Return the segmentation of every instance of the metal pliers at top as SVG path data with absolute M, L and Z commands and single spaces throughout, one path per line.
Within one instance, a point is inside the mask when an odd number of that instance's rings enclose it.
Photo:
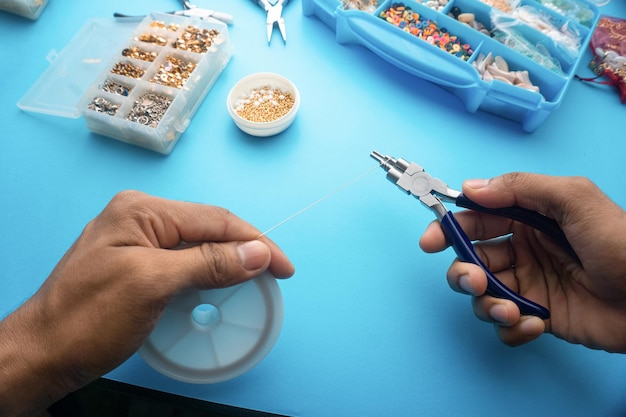
M 229 25 L 232 25 L 234 20 L 232 15 L 208 9 L 200 8 L 193 4 L 187 0 L 180 0 L 183 10 L 170 11 L 163 13 L 189 17 L 195 17 L 203 20 L 207 20 L 211 18 L 219 20 Z M 115 12 L 114 17 L 123 18 L 144 17 L 142 16 L 131 16 L 126 14 Z
M 560 228 L 554 220 L 534 211 L 517 206 L 495 209 L 484 207 L 474 202 L 458 191 L 450 189 L 444 182 L 439 179 L 431 177 L 421 166 L 413 162 L 409 162 L 401 158 L 396 159 L 384 155 L 374 150 L 371 155 L 387 173 L 387 178 L 408 194 L 411 194 L 434 212 L 441 225 L 448 242 L 453 248 L 460 260 L 476 264 L 482 268 L 486 274 L 488 281 L 486 294 L 499 298 L 511 300 L 518 306 L 522 315 L 532 315 L 549 320 L 550 314 L 546 308 L 527 299 L 508 288 L 491 272 L 478 256 L 470 240 L 455 218 L 452 212 L 447 210 L 443 203 L 444 201 L 456 204 L 456 206 L 494 215 L 505 217 L 524 223 L 548 235 L 578 261 L 578 257 Z
M 180 0 L 184 10 L 178 11 L 173 12 L 173 14 L 178 15 L 189 17 L 197 17 L 204 20 L 211 18 L 219 20 L 229 25 L 232 25 L 234 20 L 232 16 L 226 13 L 219 12 L 214 10 L 200 8 L 193 4 L 188 0 Z
M 282 16 L 283 7 L 289 0 L 277 0 L 272 3 L 268 0 L 253 0 L 266 11 L 266 27 L 268 44 L 270 43 L 274 25 L 277 24 L 284 42 L 286 42 L 286 32 L 284 20 Z
M 233 24 L 234 20 L 233 16 L 229 14 L 220 12 L 213 10 L 194 7 L 186 10 L 178 11 L 171 12 L 171 14 L 184 16 L 187 17 L 196 17 L 205 20 L 212 18 L 219 20 L 229 25 Z

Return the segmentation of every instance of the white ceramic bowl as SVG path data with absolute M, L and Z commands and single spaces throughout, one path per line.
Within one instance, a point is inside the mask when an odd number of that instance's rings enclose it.
M 254 136 L 265 137 L 275 135 L 287 129 L 293 122 L 299 109 L 300 101 L 299 91 L 291 81 L 281 75 L 273 73 L 256 73 L 245 77 L 238 82 L 231 90 L 227 98 L 227 107 L 228 111 L 236 125 L 244 132 Z M 294 96 L 294 104 L 288 113 L 277 119 L 269 122 L 254 122 L 246 119 L 239 115 L 235 109 L 237 102 L 242 99 L 248 96 L 254 89 L 258 89 L 268 85 L 271 88 L 276 88 L 284 92 L 289 93 Z

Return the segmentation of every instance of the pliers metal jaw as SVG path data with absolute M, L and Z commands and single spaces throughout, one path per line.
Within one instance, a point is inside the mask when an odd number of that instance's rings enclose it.
M 408 194 L 410 194 L 417 198 L 427 207 L 433 211 L 440 221 L 448 212 L 442 201 L 454 202 L 461 192 L 451 189 L 442 181 L 429 175 L 421 166 L 413 162 L 409 162 L 401 158 L 395 159 L 391 157 L 383 155 L 376 151 L 373 151 L 371 156 L 379 162 L 384 170 L 387 171 L 387 178 Z
M 282 16 L 283 7 L 287 2 L 287 0 L 278 0 L 272 3 L 268 0 L 258 0 L 258 4 L 265 10 L 267 15 L 266 20 L 266 24 L 267 38 L 268 44 L 270 43 L 273 31 L 274 25 L 277 24 L 279 28 L 283 41 L 286 42 L 286 32 L 284 20 Z
M 487 294 L 499 298 L 511 300 L 518 306 L 522 315 L 534 315 L 544 319 L 549 319 L 550 313 L 546 308 L 527 299 L 508 288 L 490 271 L 477 254 L 471 241 L 456 220 L 452 212 L 445 207 L 444 202 L 453 203 L 457 206 L 485 213 L 509 218 L 521 222 L 537 229 L 546 234 L 562 247 L 573 259 L 581 263 L 557 222 L 540 213 L 517 206 L 493 209 L 482 206 L 465 197 L 461 192 L 451 189 L 442 181 L 429 175 L 422 167 L 413 162 L 409 162 L 401 158 L 396 159 L 373 150 L 371 155 L 387 173 L 387 178 L 405 192 L 417 198 L 427 207 L 433 211 L 440 222 L 446 238 L 455 251 L 460 260 L 473 263 L 481 267 L 485 273 L 488 281 Z

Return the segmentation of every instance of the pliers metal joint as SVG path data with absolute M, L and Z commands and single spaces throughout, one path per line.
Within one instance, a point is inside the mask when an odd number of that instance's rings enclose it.
M 431 176 L 418 164 L 399 158 L 398 159 L 373 151 L 371 155 L 387 173 L 387 178 L 405 192 L 414 196 L 435 213 L 450 244 L 455 251 L 460 260 L 473 263 L 481 267 L 487 275 L 488 285 L 486 293 L 492 296 L 513 301 L 520 309 L 521 315 L 532 315 L 549 320 L 550 314 L 546 308 L 525 298 L 511 290 L 498 279 L 487 267 L 478 256 L 472 243 L 455 218 L 452 212 L 445 207 L 444 202 L 454 203 L 456 206 L 494 215 L 505 217 L 521 222 L 535 228 L 548 235 L 562 247 L 576 260 L 580 262 L 576 254 L 556 221 L 537 212 L 517 206 L 495 209 L 488 208 L 480 205 L 467 198 L 459 191 L 451 189 L 441 180 Z

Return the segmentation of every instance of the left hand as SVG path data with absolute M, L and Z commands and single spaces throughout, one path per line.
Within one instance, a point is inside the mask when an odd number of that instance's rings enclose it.
M 116 195 L 103 212 L 87 225 L 82 234 L 61 260 L 36 294 L 0 324 L 0 369 L 4 366 L 10 353 L 22 355 L 23 364 L 18 363 L 0 372 L 0 378 L 14 385 L 6 392 L 0 392 L 0 407 L 5 404 L 2 400 L 35 404 L 43 389 L 47 398 L 40 407 L 44 408 L 57 399 L 117 367 L 138 349 L 153 329 L 165 307 L 173 296 L 186 289 L 209 289 L 235 285 L 257 276 L 268 269 L 277 278 L 290 277 L 294 272 L 294 268 L 284 253 L 266 237 L 259 238 L 260 231 L 223 208 L 198 204 L 165 200 L 136 192 L 124 192 Z M 174 250 L 181 242 L 192 242 L 198 245 Z M 36 377 L 20 375 L 19 367 L 26 373 L 37 372 Z M 16 361 L 14 356 L 8 365 Z

